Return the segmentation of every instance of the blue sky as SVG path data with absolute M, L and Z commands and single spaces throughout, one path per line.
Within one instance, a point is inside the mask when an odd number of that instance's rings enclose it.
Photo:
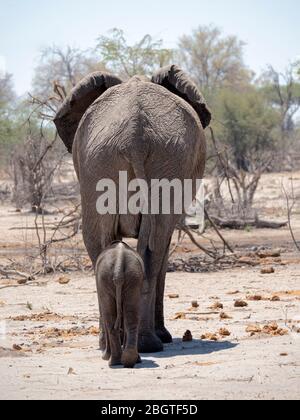
M 6 63 L 6 71 L 13 73 L 16 90 L 20 95 L 29 89 L 34 69 L 41 48 L 50 44 L 71 45 L 86 48 L 94 46 L 96 38 L 115 26 L 124 29 L 130 42 L 134 42 L 147 33 L 165 39 L 165 47 L 175 47 L 179 36 L 186 33 L 201 24 L 214 24 L 223 29 L 226 34 L 235 34 L 247 43 L 245 50 L 245 62 L 258 73 L 269 63 L 282 70 L 288 62 L 300 56 L 300 0 L 187 0 L 183 1 L 175 0 L 113 0 L 109 1 L 95 0 L 0 0 L 0 70 Z

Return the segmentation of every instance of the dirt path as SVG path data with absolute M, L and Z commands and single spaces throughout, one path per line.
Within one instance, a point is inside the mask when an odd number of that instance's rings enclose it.
M 226 271 L 213 274 L 193 274 L 173 273 L 168 275 L 166 295 L 167 324 L 175 338 L 174 344 L 166 346 L 165 352 L 154 355 L 144 355 L 142 364 L 135 370 L 116 369 L 111 370 L 101 358 L 98 349 L 97 327 L 98 313 L 94 281 L 92 276 L 74 275 L 68 285 L 57 284 L 57 277 L 49 277 L 37 286 L 22 286 L 15 288 L 0 289 L 2 335 L 0 335 L 0 399 L 145 399 L 217 399 L 295 399 L 300 397 L 300 336 L 296 331 L 300 326 L 300 273 L 297 265 L 276 266 L 276 273 L 269 276 L 261 276 L 259 268 Z M 269 334 L 257 334 L 252 337 L 245 330 L 250 324 L 269 325 L 275 321 L 287 334 L 282 336 L 273 336 Z M 234 300 L 245 299 L 247 295 L 259 295 L 268 299 L 277 295 L 281 300 L 247 301 L 248 307 L 234 309 Z M 204 333 L 217 333 L 222 328 L 226 328 L 232 334 L 216 342 L 200 339 Z M 188 328 L 193 332 L 194 342 L 182 343 L 181 337 Z M 189 311 L 192 300 L 198 300 L 199 306 L 195 313 Z M 223 311 L 233 319 L 220 320 L 218 312 Z M 217 301 L 223 304 L 224 310 L 210 309 Z M 178 298 L 170 299 L 169 294 L 179 294 Z M 6 335 L 3 334 L 4 320 L 6 325 Z M 183 314 L 175 315 L 187 311 L 186 320 Z

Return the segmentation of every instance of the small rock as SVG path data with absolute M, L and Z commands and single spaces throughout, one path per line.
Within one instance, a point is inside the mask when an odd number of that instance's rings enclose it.
M 195 309 L 199 308 L 199 305 L 197 301 L 193 301 L 192 304 L 192 308 L 196 308 Z
M 18 351 L 22 351 L 22 347 L 20 345 L 14 344 L 13 346 L 13 350 Z
M 66 285 L 70 283 L 71 279 L 67 276 L 61 276 L 57 281 L 58 283 L 62 285 Z
M 220 314 L 220 318 L 221 320 L 232 319 L 232 317 L 231 317 L 227 314 L 225 312 L 221 312 Z
M 179 294 L 170 294 L 167 296 L 171 299 L 178 299 L 179 298 Z
M 27 279 L 21 279 L 16 282 L 20 285 L 23 285 L 27 284 Z
M 264 326 L 262 332 L 263 330 L 263 333 L 273 336 L 283 336 L 288 334 L 288 330 L 280 328 L 276 322 L 274 322 Z
M 266 267 L 261 269 L 261 274 L 273 274 L 275 273 L 275 269 L 272 267 Z
M 202 341 L 203 340 L 218 341 L 218 338 L 216 334 L 208 333 L 204 334 L 201 337 Z
M 279 296 L 273 296 L 271 299 L 272 302 L 276 302 L 281 300 Z
M 231 333 L 225 328 L 221 328 L 219 331 L 220 336 L 225 337 L 227 337 L 231 335 Z
M 275 322 L 273 322 L 269 324 L 265 326 L 264 326 L 263 330 L 265 331 L 263 332 L 276 331 L 278 330 L 278 324 Z
M 248 305 L 248 303 L 242 300 L 236 300 L 234 304 L 234 307 L 239 308 L 247 307 Z
M 223 309 L 224 309 L 224 305 L 220 302 L 215 302 L 211 307 L 212 310 Z
M 260 301 L 262 300 L 262 296 L 260 295 L 255 295 L 251 296 L 247 296 L 247 300 L 252 301 Z
M 249 333 L 254 334 L 263 332 L 262 331 L 262 330 L 260 326 L 258 325 L 250 325 L 246 328 L 246 332 Z
M 184 335 L 182 341 L 185 342 L 189 342 L 193 341 L 193 337 L 191 331 L 189 330 L 187 330 Z
M 295 326 L 293 326 L 293 332 L 298 333 L 296 334 L 300 334 L 300 328 L 298 328 Z

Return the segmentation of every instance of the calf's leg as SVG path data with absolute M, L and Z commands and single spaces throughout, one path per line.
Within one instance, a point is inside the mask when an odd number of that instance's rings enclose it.
M 123 300 L 124 298 L 123 311 L 124 322 L 125 338 L 124 347 L 122 355 L 122 363 L 125 368 L 133 368 L 135 364 L 141 362 L 138 352 L 138 336 L 140 316 L 140 305 L 141 293 L 139 288 L 131 289 L 125 287 L 123 291 Z M 138 278 L 136 281 L 138 285 Z

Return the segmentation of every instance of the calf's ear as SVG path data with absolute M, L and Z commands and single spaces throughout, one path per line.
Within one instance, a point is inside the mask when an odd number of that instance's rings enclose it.
M 71 153 L 75 135 L 81 119 L 92 103 L 101 96 L 105 91 L 114 86 L 122 83 L 122 80 L 117 77 L 105 72 L 94 72 L 86 77 L 74 87 L 74 88 L 64 101 L 54 118 L 54 122 L 56 126 L 59 135 L 70 153 Z

